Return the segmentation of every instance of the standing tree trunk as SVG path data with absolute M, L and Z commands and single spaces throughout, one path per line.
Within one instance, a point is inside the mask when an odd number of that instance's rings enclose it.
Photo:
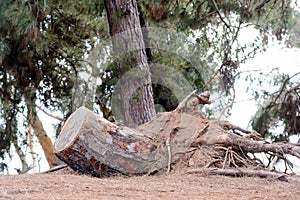
M 57 164 L 54 154 L 54 149 L 53 144 L 51 140 L 46 133 L 46 132 L 43 127 L 43 125 L 36 113 L 34 116 L 33 122 L 33 126 L 34 132 L 37 137 L 40 144 L 44 152 L 45 156 L 50 168 L 55 167 Z
M 44 131 L 43 125 L 37 114 L 35 102 L 35 98 L 31 99 L 28 95 L 25 95 L 25 99 L 29 113 L 28 111 L 28 121 L 29 125 L 33 128 L 35 134 L 44 152 L 45 156 L 50 168 L 55 167 L 57 164 L 54 154 L 54 149 L 53 144 L 51 140 L 48 136 L 45 130 Z
M 117 70 L 120 74 L 118 78 L 120 78 L 118 85 L 113 92 L 120 96 L 118 96 L 122 113 L 121 117 L 123 118 L 125 124 L 130 127 L 135 127 L 148 121 L 153 117 L 155 113 L 150 72 L 147 60 L 143 35 L 140 22 L 138 7 L 136 0 L 105 0 L 105 4 L 107 13 L 111 37 L 112 37 L 113 48 L 114 52 L 118 58 Z

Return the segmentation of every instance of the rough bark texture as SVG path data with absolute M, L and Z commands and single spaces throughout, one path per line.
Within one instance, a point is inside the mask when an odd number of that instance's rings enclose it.
M 141 25 L 140 21 L 138 8 L 136 0 L 105 0 L 105 4 L 107 13 L 110 31 L 112 38 L 114 52 L 118 57 L 119 61 L 117 65 L 118 69 L 122 74 L 131 69 L 131 73 L 127 74 L 128 76 L 123 75 L 115 89 L 114 94 L 120 95 L 115 97 L 119 99 L 122 108 L 121 117 L 127 126 L 131 127 L 135 127 L 148 121 L 153 117 L 155 113 L 151 82 L 150 71 L 148 65 L 147 58 Z

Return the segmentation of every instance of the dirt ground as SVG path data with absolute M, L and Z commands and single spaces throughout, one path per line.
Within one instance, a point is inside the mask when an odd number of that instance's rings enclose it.
M 300 199 L 300 176 L 288 177 L 288 182 L 270 179 L 244 177 L 240 178 L 220 176 L 212 176 L 196 174 L 187 174 L 182 172 L 165 175 L 134 177 L 120 177 L 98 178 L 75 174 L 38 174 L 16 175 L 0 175 L 0 199 L 65 199 L 69 200 L 74 199 L 152 199 L 234 199 Z

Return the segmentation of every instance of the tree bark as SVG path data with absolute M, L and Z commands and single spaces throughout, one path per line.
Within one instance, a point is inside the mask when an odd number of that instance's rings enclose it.
M 117 77 L 121 79 L 116 87 L 114 93 L 119 95 L 122 113 L 123 116 L 117 116 L 123 118 L 125 124 L 130 127 L 135 127 L 148 121 L 154 116 L 155 112 L 150 73 L 147 58 L 141 25 L 139 15 L 138 8 L 136 0 L 105 0 L 105 4 L 107 13 L 110 31 L 110 35 L 112 36 L 113 48 L 114 52 L 118 58 L 119 61 L 117 65 L 118 71 L 122 72 L 121 75 L 125 74 L 130 68 L 132 73 L 127 76 Z

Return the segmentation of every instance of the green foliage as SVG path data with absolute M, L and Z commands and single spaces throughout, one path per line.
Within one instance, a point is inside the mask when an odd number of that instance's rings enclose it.
M 73 88 L 77 78 L 78 72 L 85 68 L 82 63 L 84 56 L 94 44 L 96 38 L 106 34 L 103 18 L 103 1 L 42 1 L 17 1 L 3 0 L 0 6 L 0 106 L 0 116 L 1 122 L 0 137 L 1 141 L 0 148 L 0 158 L 9 150 L 11 142 L 16 141 L 18 131 L 20 127 L 18 113 L 22 113 L 25 109 L 24 102 L 24 98 L 30 94 L 35 94 L 30 99 L 34 105 L 37 101 L 45 107 L 51 110 L 59 110 L 66 115 L 72 111 L 72 102 Z M 25 122 L 25 132 L 27 125 Z
M 147 0 L 143 2 L 144 9 L 151 24 L 155 26 L 157 22 L 165 27 L 174 28 L 178 31 L 188 34 L 192 34 L 197 33 L 196 40 L 207 52 L 211 52 L 209 56 L 216 62 L 219 62 L 219 66 L 217 69 L 222 78 L 222 84 L 225 92 L 229 94 L 234 84 L 234 80 L 238 72 L 239 63 L 243 62 L 263 50 L 268 43 L 269 39 L 273 39 L 275 37 L 280 40 L 285 36 L 295 23 L 293 19 L 295 12 L 291 6 L 292 1 L 268 1 L 258 2 L 253 0 L 249 1 L 236 0 L 234 1 L 224 1 L 216 0 L 210 1 L 202 0 L 186 1 L 188 0 L 178 1 L 159 1 Z M 250 27 L 254 27 L 261 33 L 256 39 L 249 44 L 240 44 L 238 40 L 238 36 L 242 30 Z
M 208 77 L 207 68 L 201 64 L 203 64 L 198 55 L 194 58 L 195 54 L 200 52 L 196 49 L 194 44 L 190 44 L 190 46 L 195 49 L 191 49 L 187 52 L 184 50 L 180 50 L 176 47 L 181 45 L 176 45 L 173 41 L 171 49 L 175 52 L 170 52 L 163 50 L 164 42 L 168 43 L 168 41 L 159 41 L 151 40 L 152 43 L 157 42 L 160 44 L 160 48 L 152 50 L 153 59 L 150 64 L 150 68 L 153 84 L 152 82 L 154 100 L 155 104 L 161 105 L 166 111 L 170 111 L 176 108 L 180 100 L 178 96 L 182 97 L 187 94 L 179 94 L 175 95 L 173 91 L 182 91 L 182 86 L 181 81 L 186 80 L 193 88 L 199 91 L 207 90 L 208 89 L 205 85 L 205 81 L 201 74 L 206 74 Z M 97 88 L 97 98 L 103 103 L 107 105 L 111 105 L 111 98 L 114 90 L 114 86 L 118 83 L 119 79 L 124 76 L 125 73 L 129 72 L 132 68 L 136 67 L 134 64 L 119 70 L 117 62 L 128 63 L 127 56 L 120 56 L 111 62 L 101 74 L 102 83 Z M 177 51 L 183 51 L 183 53 Z M 185 87 L 189 87 L 186 84 Z M 130 62 L 131 64 L 135 62 Z M 179 75 L 181 79 L 178 78 Z
M 152 49 L 153 58 L 152 63 L 158 63 L 169 66 L 173 69 L 183 74 L 193 87 L 201 91 L 207 89 L 211 90 L 216 89 L 215 85 L 220 81 L 223 89 L 228 96 L 239 72 L 238 69 L 240 63 L 244 62 L 263 50 L 268 43 L 269 38 L 275 37 L 280 40 L 283 36 L 293 25 L 291 17 L 295 11 L 290 7 L 291 1 L 280 2 L 276 1 L 272 2 L 242 1 L 203 1 L 199 0 L 191 1 L 161 1 L 147 0 L 142 2 L 142 8 L 145 14 L 149 27 L 155 27 L 159 26 L 168 29 L 176 30 L 174 34 L 170 32 L 161 34 L 161 41 L 159 32 L 154 39 L 150 34 L 150 41 Z M 103 74 L 105 78 L 98 90 L 98 94 L 109 104 L 110 95 L 105 94 L 111 94 L 113 90 L 113 85 L 123 75 L 111 68 Z M 242 30 L 251 27 L 258 29 L 260 33 L 251 43 L 243 44 L 238 41 L 238 36 Z M 154 85 L 154 96 L 156 103 L 162 101 L 158 99 L 161 90 L 162 94 L 166 92 L 161 86 Z M 194 40 L 190 45 L 188 41 L 183 42 L 189 47 L 182 49 L 183 37 L 177 37 L 183 33 Z M 165 104 L 176 101 L 171 99 L 167 100 L 164 99 Z M 165 45 L 169 47 L 166 51 L 162 50 Z M 111 73 L 111 76 L 105 76 L 107 72 Z M 166 33 L 170 39 L 165 38 Z M 221 78 L 216 80 L 215 76 Z M 169 53 L 170 49 L 174 50 Z M 156 45 L 159 49 L 155 49 Z M 185 58 L 189 58 L 188 62 Z
M 5 153 L 9 151 L 11 142 L 12 141 L 16 139 L 17 128 L 17 123 L 16 112 L 21 108 L 18 108 L 16 104 L 0 101 L 1 103 L 1 111 L 0 113 L 3 118 L 1 121 L 2 122 L 0 126 L 0 158 L 3 158 Z M 7 123 L 2 123 L 5 122 Z
M 264 99 L 264 102 L 256 113 L 254 118 L 251 120 L 253 129 L 257 130 L 264 138 L 269 138 L 273 141 L 288 141 L 290 136 L 300 134 L 300 119 L 299 115 L 300 111 L 300 96 L 299 73 L 292 76 L 281 74 L 272 82 L 277 89 L 271 95 L 266 91 L 262 91 L 257 93 L 256 95 L 263 94 L 262 98 Z M 284 128 L 283 132 L 278 133 L 275 129 L 281 126 L 285 127 Z

